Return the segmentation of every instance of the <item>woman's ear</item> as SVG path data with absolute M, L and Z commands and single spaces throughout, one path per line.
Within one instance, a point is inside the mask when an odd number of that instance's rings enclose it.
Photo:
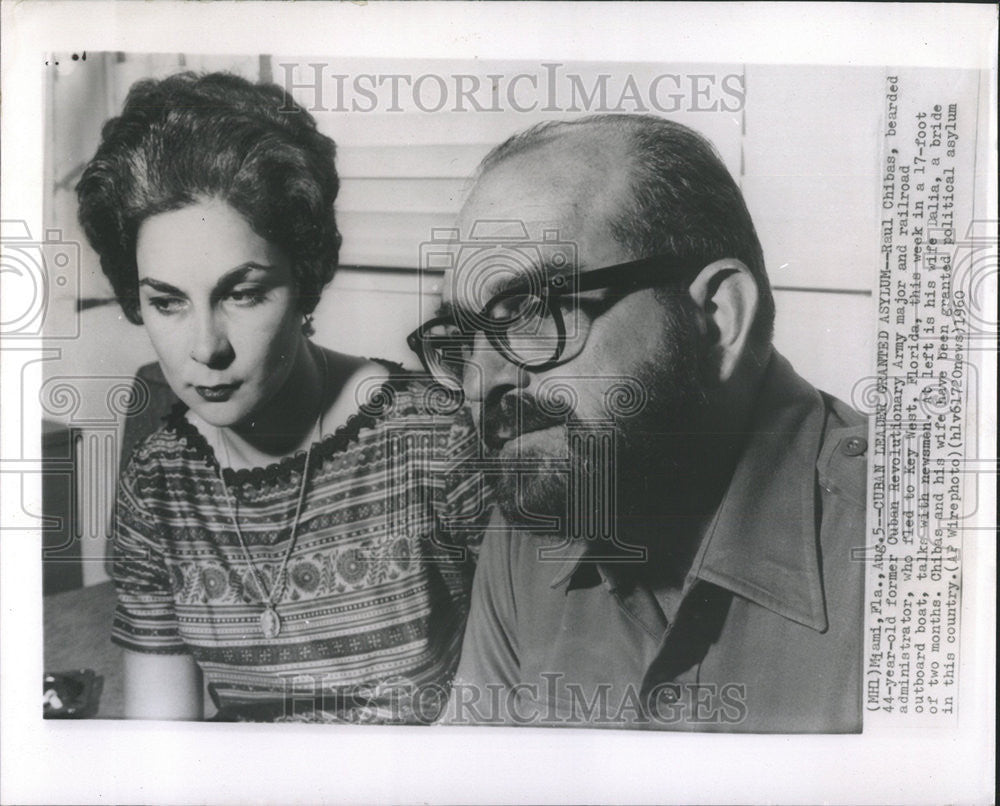
M 709 364 L 716 368 L 718 382 L 727 382 L 748 352 L 749 336 L 759 308 L 759 294 L 757 285 L 748 267 L 741 260 L 726 258 L 711 263 L 700 272 L 688 290 L 700 311 L 707 330 L 707 352 L 713 359 Z

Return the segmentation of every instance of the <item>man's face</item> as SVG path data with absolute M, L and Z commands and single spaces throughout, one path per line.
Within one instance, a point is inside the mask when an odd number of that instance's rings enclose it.
M 677 313 L 681 305 L 666 306 L 651 288 L 611 299 L 607 290 L 596 290 L 566 300 L 567 340 L 583 339 L 581 351 L 566 362 L 541 370 L 520 368 L 500 355 L 480 332 L 465 377 L 465 394 L 471 402 L 486 446 L 503 466 L 498 486 L 499 504 L 510 522 L 523 524 L 533 516 L 564 516 L 573 487 L 596 472 L 611 472 L 619 488 L 638 479 L 654 459 L 660 467 L 673 463 L 670 432 L 682 430 L 701 391 L 697 370 L 698 336 L 689 316 Z M 464 245 L 475 235 L 492 243 L 518 237 L 509 247 L 516 259 L 491 263 L 461 260 L 444 284 L 445 303 L 462 313 L 477 313 L 487 299 L 517 272 L 525 270 L 525 256 L 547 256 L 553 232 L 582 270 L 614 265 L 643 256 L 630 254 L 610 235 L 609 216 L 627 199 L 626 160 L 586 144 L 557 143 L 513 157 L 488 172 L 478 183 L 458 220 Z M 615 434 L 617 455 L 607 452 L 608 431 Z

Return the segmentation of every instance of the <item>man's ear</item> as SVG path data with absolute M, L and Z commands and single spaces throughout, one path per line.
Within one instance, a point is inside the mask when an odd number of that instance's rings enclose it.
M 714 262 L 703 268 L 689 288 L 692 298 L 701 311 L 707 332 L 707 350 L 712 359 L 711 365 L 716 368 L 718 382 L 727 381 L 742 362 L 749 348 L 749 337 L 759 306 L 759 294 L 757 285 L 748 267 L 741 260 L 726 258 Z

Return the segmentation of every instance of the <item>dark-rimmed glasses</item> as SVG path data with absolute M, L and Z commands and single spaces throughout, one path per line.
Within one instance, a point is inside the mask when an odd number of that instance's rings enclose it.
M 461 390 L 466 369 L 471 359 L 477 333 L 482 332 L 496 351 L 508 361 L 517 366 L 538 371 L 569 361 L 580 353 L 586 342 L 592 320 L 625 296 L 641 289 L 680 283 L 687 287 L 704 265 L 681 261 L 671 256 L 658 255 L 620 264 L 579 271 L 561 271 L 545 275 L 541 270 L 520 275 L 491 297 L 479 311 L 474 313 L 460 310 L 433 318 L 420 326 L 407 337 L 408 346 L 418 355 L 427 371 L 440 383 L 452 389 Z M 613 292 L 598 299 L 579 299 L 579 294 L 607 288 Z

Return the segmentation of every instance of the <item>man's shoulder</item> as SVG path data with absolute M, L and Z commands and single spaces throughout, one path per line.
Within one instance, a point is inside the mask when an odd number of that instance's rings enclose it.
M 797 373 L 788 360 L 774 350 L 767 372 L 761 396 L 770 407 L 766 422 L 769 428 L 776 422 L 796 423 L 800 433 L 808 433 L 808 452 L 798 457 L 810 462 L 816 456 L 816 468 L 820 484 L 827 492 L 842 492 L 864 507 L 868 445 L 868 418 L 851 406 L 834 396 L 817 388 Z
M 854 428 L 867 431 L 868 418 L 851 406 L 825 391 L 817 390 L 822 398 L 827 415 L 828 425 L 828 430 L 842 428 Z
M 821 486 L 829 493 L 841 494 L 849 498 L 857 505 L 863 507 L 866 499 L 867 466 L 869 429 L 868 418 L 841 400 L 823 391 L 819 391 L 826 413 L 826 420 L 821 448 L 817 463 L 817 469 Z

